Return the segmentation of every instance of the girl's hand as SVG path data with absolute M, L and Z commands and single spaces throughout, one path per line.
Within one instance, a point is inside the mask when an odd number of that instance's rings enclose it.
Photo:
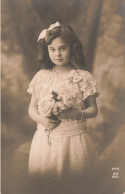
M 60 113 L 59 114 L 58 118 L 63 119 L 79 120 L 81 120 L 81 117 L 83 121 L 84 120 L 86 119 L 84 118 L 82 118 L 82 111 L 83 110 L 80 110 L 71 108 L 67 110 L 65 110 Z
M 48 129 L 52 130 L 60 124 L 60 120 L 57 120 L 46 117 L 42 116 L 41 122 L 38 123 L 42 124 L 46 129 Z
M 63 111 L 59 114 L 59 118 L 62 119 L 69 119 L 76 120 L 74 119 L 78 120 L 82 120 L 83 121 L 87 119 L 96 117 L 98 113 L 98 107 L 97 109 L 96 99 L 94 95 L 90 95 L 92 96 L 88 96 L 86 100 L 87 100 L 87 108 L 83 110 L 79 110 L 71 108 L 68 110 Z

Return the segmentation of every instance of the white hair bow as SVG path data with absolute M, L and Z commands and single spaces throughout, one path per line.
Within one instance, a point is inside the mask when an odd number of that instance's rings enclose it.
M 60 26 L 60 23 L 58 21 L 55 23 L 50 25 L 48 29 L 44 29 L 40 34 L 38 38 L 37 43 L 40 39 L 44 39 L 46 35 L 47 30 L 51 30 L 56 27 Z

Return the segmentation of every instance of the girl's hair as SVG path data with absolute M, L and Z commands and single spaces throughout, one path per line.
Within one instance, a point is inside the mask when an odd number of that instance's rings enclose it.
M 44 69 L 52 69 L 54 65 L 50 59 L 49 56 L 48 49 L 48 45 L 50 45 L 55 38 L 60 37 L 66 42 L 70 45 L 71 51 L 71 62 L 75 70 L 76 69 L 86 69 L 85 57 L 84 57 L 82 44 L 71 27 L 68 25 L 61 25 L 56 27 L 51 30 L 47 30 L 46 35 L 44 39 L 40 39 L 38 43 L 38 60 L 41 65 L 42 65 L 41 68 Z

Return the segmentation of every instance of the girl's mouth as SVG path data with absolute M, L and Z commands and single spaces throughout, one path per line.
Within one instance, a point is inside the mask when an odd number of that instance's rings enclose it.
M 54 60 L 61 61 L 62 61 L 62 59 L 56 59 Z

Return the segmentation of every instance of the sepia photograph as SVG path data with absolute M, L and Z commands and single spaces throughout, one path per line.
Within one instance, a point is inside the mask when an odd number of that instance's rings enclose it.
M 125 0 L 21 0 L 2 0 L 1 3 L 1 189 L 0 194 L 125 194 L 125 83 Z

